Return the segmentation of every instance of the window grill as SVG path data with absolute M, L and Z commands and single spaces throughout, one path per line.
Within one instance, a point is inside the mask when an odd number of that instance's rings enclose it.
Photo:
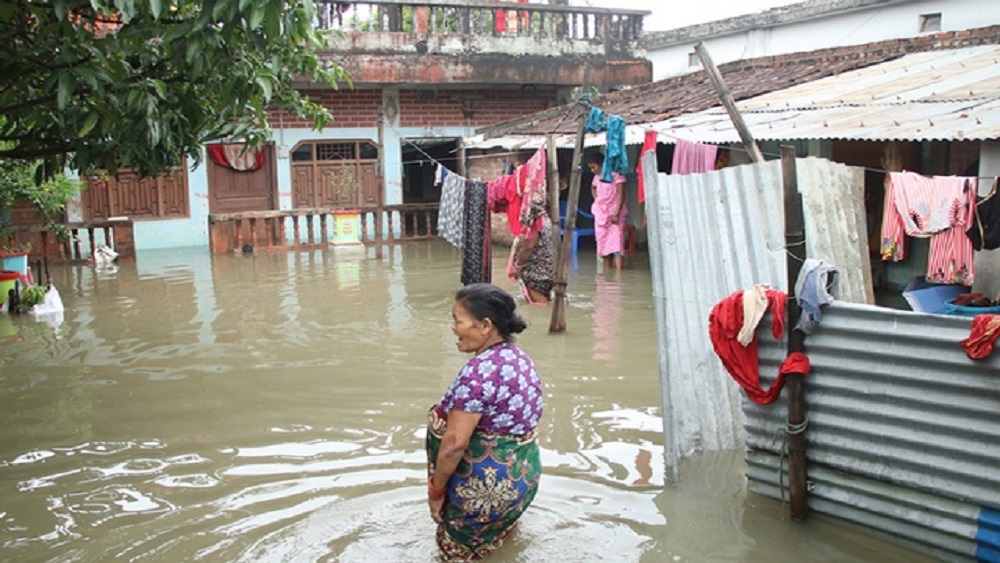
M 316 145 L 316 156 L 317 160 L 352 160 L 356 159 L 355 152 L 356 143 L 324 143 Z

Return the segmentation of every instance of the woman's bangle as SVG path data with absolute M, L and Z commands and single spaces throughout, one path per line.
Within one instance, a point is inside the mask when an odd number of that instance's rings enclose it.
M 433 476 L 428 477 L 428 495 L 430 500 L 439 500 L 445 497 L 447 490 L 447 485 L 443 487 L 438 488 L 433 485 Z

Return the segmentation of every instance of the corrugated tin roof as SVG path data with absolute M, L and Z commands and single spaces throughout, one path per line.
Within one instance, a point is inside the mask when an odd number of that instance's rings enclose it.
M 1000 69 L 995 52 L 1000 41 L 1000 25 L 985 28 L 753 59 L 720 65 L 720 70 L 735 101 L 752 118 L 751 131 L 757 139 L 830 138 L 861 139 L 978 139 L 999 137 L 993 102 L 1000 91 Z M 609 114 L 621 115 L 636 131 L 658 124 L 662 142 L 671 143 L 675 137 L 705 142 L 739 142 L 704 70 L 597 97 L 593 103 Z M 504 146 L 552 133 L 573 137 L 576 122 L 571 117 L 571 104 L 480 129 L 481 141 L 500 137 L 506 140 L 491 146 Z M 877 101 L 902 110 L 890 112 L 879 106 L 866 113 L 857 109 Z M 808 120 L 798 119 L 794 108 L 812 111 Z M 603 145 L 603 137 L 588 136 L 588 145 Z M 916 120 L 908 127 L 892 113 Z M 751 105 L 766 97 L 772 106 Z M 556 141 L 560 147 L 573 147 L 571 141 Z M 948 46 L 964 48 L 943 51 Z M 808 102 L 803 108 L 792 104 Z
M 719 66 L 732 96 L 739 100 L 881 62 L 900 56 L 907 51 L 896 42 L 890 45 L 874 44 L 852 48 L 839 47 L 804 53 L 771 56 L 729 63 Z M 648 124 L 686 113 L 696 112 L 719 105 L 718 94 L 704 69 L 691 73 L 595 97 L 593 103 L 608 113 L 621 116 L 630 124 Z M 567 104 L 520 118 L 481 128 L 477 132 L 489 137 L 499 137 L 509 135 L 544 135 L 550 133 L 575 134 L 576 124 L 570 115 L 575 104 Z M 992 39 L 1000 43 L 1000 26 Z M 913 42 L 912 48 L 918 51 L 923 42 Z
M 753 137 L 758 140 L 829 139 L 871 140 L 980 140 L 1000 138 L 1000 46 L 982 46 L 963 49 L 906 55 L 902 58 L 762 95 L 736 104 Z M 705 143 L 724 143 L 741 141 L 722 107 L 668 119 L 652 125 L 657 131 L 672 136 Z

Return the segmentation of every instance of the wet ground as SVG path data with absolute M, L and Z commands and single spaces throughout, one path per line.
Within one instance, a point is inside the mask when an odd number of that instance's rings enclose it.
M 425 503 L 424 421 L 427 408 L 438 399 L 467 357 L 457 352 L 449 325 L 452 297 L 459 284 L 459 252 L 441 241 L 389 247 L 383 261 L 352 251 L 211 257 L 204 249 L 146 252 L 112 269 L 53 265 L 51 275 L 67 306 L 62 322 L 0 317 L 0 561 L 435 561 L 433 527 Z M 550 309 L 521 305 L 530 327 L 519 339 L 539 367 L 546 389 L 546 413 L 541 433 L 544 474 L 541 490 L 516 537 L 490 560 L 499 562 L 826 561 L 924 561 L 921 555 L 837 521 L 813 514 L 805 523 L 790 523 L 783 503 L 746 492 L 741 452 L 716 452 L 684 461 L 679 484 L 664 483 L 656 340 L 648 266 L 642 257 L 620 276 L 597 274 L 594 254 L 583 251 L 572 270 L 566 334 L 548 335 Z M 501 272 L 505 255 L 495 258 L 494 271 Z

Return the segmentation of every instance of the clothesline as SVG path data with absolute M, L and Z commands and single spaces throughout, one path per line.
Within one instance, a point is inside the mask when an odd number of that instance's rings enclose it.
M 387 123 L 383 122 L 388 128 L 395 132 L 402 141 L 410 145 L 428 160 L 405 161 L 403 164 L 423 163 L 428 162 L 445 168 L 451 173 L 450 169 L 425 151 L 417 144 L 409 139 L 393 126 Z M 577 105 L 582 105 L 588 108 L 590 107 L 589 96 L 585 96 L 568 108 L 554 128 L 558 128 Z M 470 156 L 465 156 L 466 160 L 471 160 L 481 158 L 494 158 L 500 156 L 515 156 L 520 155 L 525 151 L 509 151 L 504 153 L 492 153 L 484 155 Z
M 448 169 L 448 167 L 424 151 L 420 146 L 409 139 L 396 129 L 387 124 L 387 126 L 391 129 L 398 135 L 400 139 L 413 147 L 424 156 L 426 160 L 405 161 L 404 164 L 429 163 L 442 166 Z M 500 156 L 517 156 L 522 154 L 526 151 L 509 151 L 502 153 L 492 153 L 484 155 L 467 156 L 465 160 L 470 160 L 482 158 L 494 158 Z M 706 144 L 690 140 L 660 131 L 656 131 L 657 135 L 662 135 L 677 140 L 698 144 Z M 732 151 L 744 153 L 748 152 L 746 148 L 736 145 L 724 146 L 720 145 L 720 147 Z M 886 174 L 891 171 L 863 166 L 854 166 L 869 172 L 875 173 Z M 982 180 L 986 180 L 993 181 L 997 176 L 962 176 Z M 760 151 L 764 156 L 769 157 L 780 158 L 780 153 L 771 153 Z
M 863 166 L 847 165 L 873 173 L 888 174 L 893 171 L 883 169 L 879 169 Z M 720 144 L 720 147 L 732 151 L 744 153 L 748 152 L 746 148 L 741 146 L 734 146 L 722 147 Z M 975 178 L 979 180 L 987 180 L 991 181 L 995 180 L 998 176 L 966 176 L 962 175 L 961 178 Z M 761 155 L 772 157 L 779 158 L 782 156 L 778 153 L 770 153 L 761 151 Z M 677 137 L 658 132 L 660 134 L 668 136 L 675 139 L 684 140 Z

